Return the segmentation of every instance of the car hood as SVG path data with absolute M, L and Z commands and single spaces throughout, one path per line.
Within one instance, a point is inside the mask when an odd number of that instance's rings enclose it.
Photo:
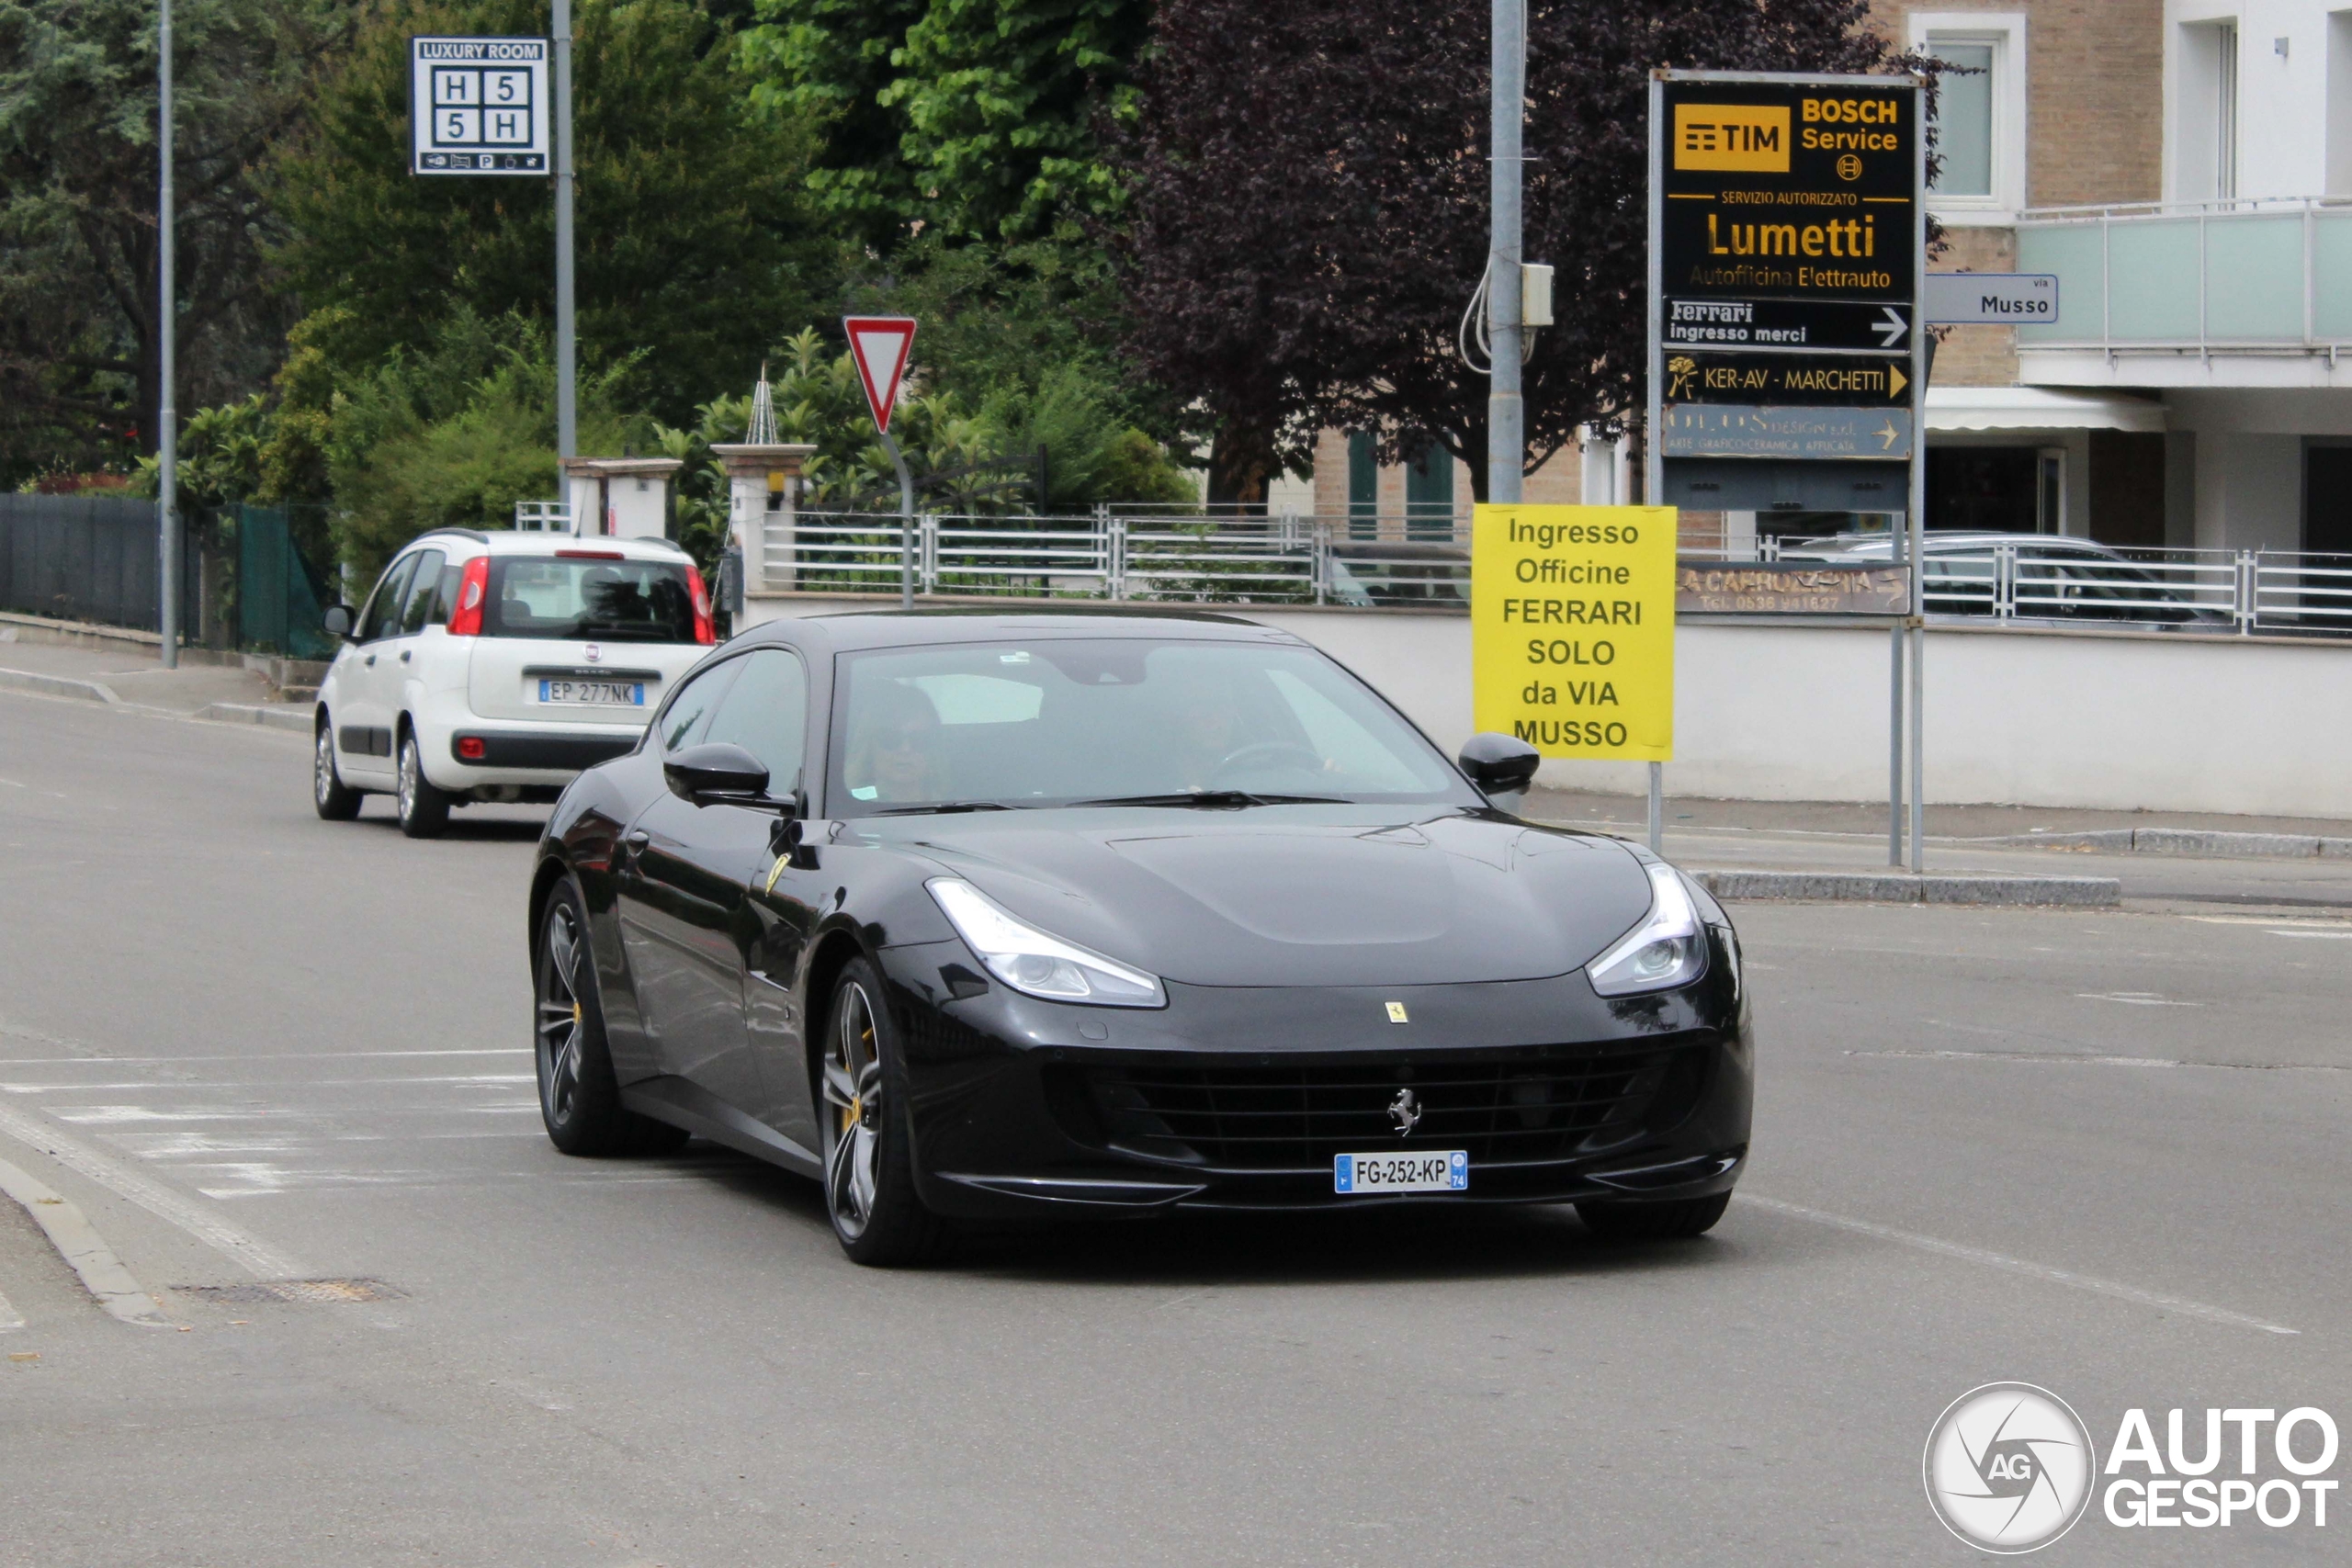
M 1621 841 L 1451 809 L 1418 819 L 1348 808 L 1296 807 L 1230 812 L 1157 809 L 1076 810 L 933 818 L 899 842 L 964 876 L 1026 921 L 1174 981 L 1206 986 L 1397 986 L 1536 979 L 1582 967 L 1647 913 L 1652 894 L 1640 861 Z

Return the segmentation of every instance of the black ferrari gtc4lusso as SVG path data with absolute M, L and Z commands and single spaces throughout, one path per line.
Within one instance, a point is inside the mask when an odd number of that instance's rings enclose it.
M 1736 939 L 1721 908 L 1675 869 L 1620 840 L 1533 825 L 1510 814 L 1538 760 L 1510 737 L 1476 736 L 1455 764 L 1348 671 L 1291 634 L 1226 617 L 863 614 L 771 622 L 726 643 L 671 692 L 635 752 L 588 770 L 564 793 L 541 841 L 529 902 L 538 1084 L 549 1137 L 574 1155 L 665 1147 L 694 1134 L 820 1179 L 841 1245 L 861 1263 L 920 1258 L 961 1218 L 1364 1204 L 1572 1202 L 1595 1230 L 1630 1235 L 1695 1235 L 1720 1216 L 1747 1152 L 1753 1053 Z

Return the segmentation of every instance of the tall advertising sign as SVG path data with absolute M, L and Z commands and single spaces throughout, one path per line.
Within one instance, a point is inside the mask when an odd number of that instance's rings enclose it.
M 1925 243 L 1925 82 L 1915 76 L 1805 76 L 1772 73 L 1657 71 L 1650 85 L 1647 502 L 1697 511 L 1901 513 L 1905 539 L 1895 565 L 1917 561 L 1925 502 L 1923 434 L 1928 352 L 1920 314 Z M 1892 644 L 1890 695 L 1890 859 L 1901 863 L 1905 739 L 1910 759 L 1910 868 L 1919 870 L 1923 837 L 1923 641 L 1918 575 L 1912 570 Z
M 1650 502 L 1708 510 L 1908 512 L 1908 467 L 1918 436 L 1923 371 L 1917 312 L 1923 213 L 1919 186 L 1921 87 L 1912 77 L 1798 77 L 1755 73 L 1660 72 L 1652 82 L 1650 425 L 1663 469 Z

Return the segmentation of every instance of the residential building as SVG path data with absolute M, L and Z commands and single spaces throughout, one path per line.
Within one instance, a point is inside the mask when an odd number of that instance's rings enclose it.
M 2058 532 L 2128 546 L 2352 552 L 2352 2 L 2322 0 L 1941 0 L 1917 6 L 1879 0 L 1872 19 L 1890 39 L 1961 68 L 1944 75 L 1938 121 L 1941 166 L 1929 205 L 1946 237 L 1933 270 L 2055 273 L 2061 279 L 2060 320 L 2051 325 L 1950 327 L 1941 338 L 1928 398 L 1928 526 Z M 1286 503 L 1399 537 L 1445 506 L 1467 517 L 1467 477 L 1372 465 L 1367 437 L 1330 431 L 1318 441 L 1314 475 Z M 1567 448 L 1525 485 L 1531 502 L 1628 499 L 1623 453 Z M 1756 518 L 1686 518 L 1686 534 L 1752 538 Z

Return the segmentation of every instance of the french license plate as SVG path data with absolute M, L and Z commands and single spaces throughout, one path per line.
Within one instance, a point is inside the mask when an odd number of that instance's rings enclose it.
M 1379 1152 L 1335 1156 L 1335 1192 L 1341 1194 L 1361 1195 L 1393 1192 L 1436 1192 L 1466 1190 L 1470 1180 L 1466 1151 Z
M 641 682 L 606 682 L 557 679 L 541 679 L 537 683 L 537 700 L 542 703 L 643 706 L 644 688 Z

